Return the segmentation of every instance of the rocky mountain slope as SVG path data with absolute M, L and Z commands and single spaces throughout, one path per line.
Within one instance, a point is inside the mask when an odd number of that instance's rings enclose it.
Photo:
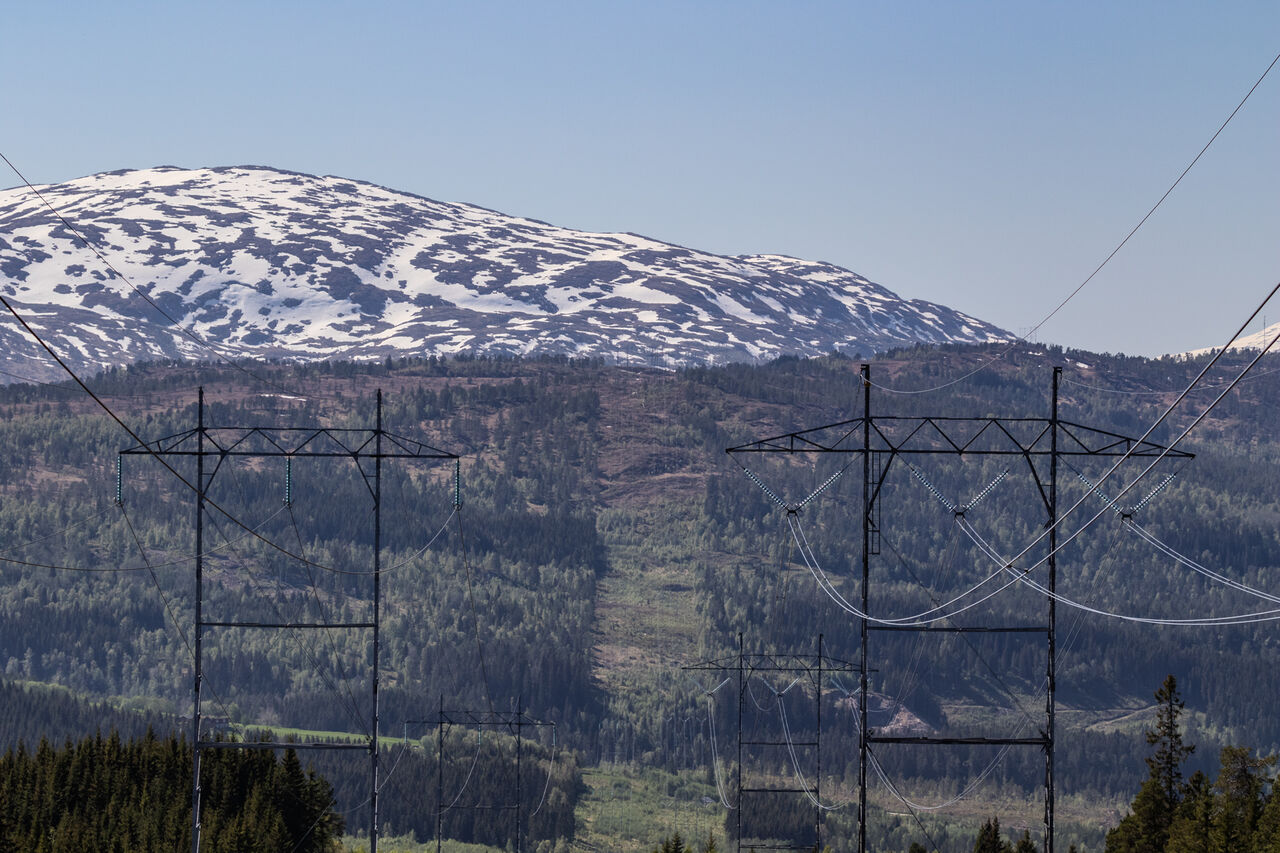
M 159 168 L 94 175 L 63 184 L 0 191 L 0 289 L 59 351 L 79 368 L 99 369 L 140 360 L 174 358 L 378 359 L 394 356 L 469 353 L 524 355 L 556 354 L 649 364 L 749 361 L 838 350 L 868 354 L 912 343 L 989 342 L 1010 337 L 999 328 L 939 305 L 903 298 L 845 268 L 775 255 L 718 256 L 630 234 L 598 234 L 566 229 L 465 204 L 445 203 L 338 177 L 316 177 L 259 167 Z M 0 325 L 1 368 L 20 375 L 50 377 L 57 372 L 11 320 Z

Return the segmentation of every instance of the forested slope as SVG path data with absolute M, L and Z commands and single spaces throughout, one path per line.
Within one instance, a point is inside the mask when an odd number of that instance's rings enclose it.
M 254 366 L 264 383 L 229 368 L 152 365 L 99 377 L 90 384 L 147 439 L 193 427 L 196 386 L 204 385 L 210 424 L 372 426 L 374 388 L 384 389 L 386 429 L 461 453 L 461 510 L 454 514 L 453 466 L 384 465 L 384 734 L 431 717 L 438 707 L 516 709 L 559 723 L 559 738 L 586 764 L 621 761 L 707 771 L 713 745 L 726 760 L 735 704 L 728 688 L 707 699 L 718 678 L 697 681 L 680 667 L 735 652 L 739 631 L 749 651 L 815 652 L 819 632 L 829 656 L 857 660 L 857 622 L 821 590 L 800 555 L 786 515 L 740 468 L 739 461 L 786 501 L 798 501 L 842 472 L 794 518 L 837 590 L 853 601 L 859 592 L 861 469 L 843 470 L 852 457 L 730 458 L 725 447 L 863 414 L 857 361 L 834 357 L 670 372 L 561 361 L 454 360 L 368 365 Z M 133 442 L 75 389 L 11 387 L 0 390 L 0 542 L 6 559 L 0 591 L 0 665 L 8 678 L 57 682 L 85 695 L 158 697 L 177 715 L 188 709 L 193 501 L 190 493 L 151 459 L 130 455 L 123 471 L 122 507 L 114 506 L 116 453 Z M 1267 624 L 1189 628 L 1131 623 L 1059 607 L 1059 791 L 1102 799 L 1124 797 L 1140 782 L 1151 689 L 1176 672 L 1196 742 L 1243 740 L 1267 750 L 1280 742 L 1272 679 L 1278 650 Z M 372 537 L 369 492 L 349 461 L 295 460 L 286 505 L 284 464 L 229 461 L 218 470 L 209 495 L 248 527 L 311 563 L 295 560 L 210 513 L 207 612 L 243 619 L 357 619 L 366 614 Z M 1171 474 L 1176 474 L 1132 519 L 1171 548 L 1246 584 L 1268 588 L 1280 559 L 1280 435 L 1274 409 L 1280 378 L 1271 358 L 1186 440 L 1196 460 L 1164 463 L 1121 502 L 1131 508 Z M 1047 417 L 1052 366 L 1064 366 L 1060 416 L 1077 423 L 1138 437 L 1199 369 L 1194 363 L 1023 348 L 955 384 L 998 350 L 955 348 L 899 352 L 872 365 L 874 415 Z M 937 458 L 894 469 L 886 479 L 871 609 L 878 614 L 913 613 L 965 590 L 994 569 L 933 492 L 961 504 L 996 483 L 966 514 L 966 521 L 999 553 L 1014 554 L 1044 527 L 1044 511 L 1023 461 Z M 996 735 L 1033 730 L 1043 719 L 1044 646 L 1038 639 L 877 636 L 873 636 L 872 726 Z M 209 713 L 239 723 L 363 732 L 365 639 L 350 631 L 277 633 L 232 629 L 207 636 Z M 1170 619 L 1267 609 L 1161 555 L 1108 512 L 1059 554 L 1059 591 L 1097 609 Z M 902 783 L 944 792 L 987 767 L 992 756 L 904 747 L 884 756 L 885 770 Z M 823 771 L 837 796 L 848 796 L 857 735 L 850 716 L 856 676 L 829 688 L 823 699 Z M 956 620 L 967 625 L 1043 622 L 1044 599 L 1017 584 Z M 987 788 L 1023 796 L 1039 783 L 1041 756 L 1014 752 L 992 767 Z M 1062 501 L 1073 504 L 1106 469 L 1098 460 L 1073 459 L 1060 474 Z M 1206 388 L 1151 438 L 1167 442 L 1217 391 Z M 759 726 L 778 726 L 772 683 L 755 684 Z M 788 700 L 788 721 L 797 737 L 815 725 L 812 703 Z M 769 773 L 786 774 L 787 761 L 761 755 Z M 709 704 L 720 723 L 714 745 L 707 722 Z M 942 385 L 928 395 L 892 393 Z

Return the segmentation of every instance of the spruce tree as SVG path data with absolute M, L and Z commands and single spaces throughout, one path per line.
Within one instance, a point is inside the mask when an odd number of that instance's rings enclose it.
M 998 818 L 992 817 L 983 824 L 975 841 L 973 853 L 1012 853 L 1012 846 L 1001 837 L 1000 828 Z
M 1273 789 L 1268 797 L 1254 834 L 1253 849 L 1259 853 L 1280 853 L 1280 793 L 1277 793 L 1273 780 Z
M 1158 782 L 1165 799 L 1171 810 L 1181 799 L 1183 782 L 1181 767 L 1186 758 L 1194 752 L 1195 747 L 1184 743 L 1179 720 L 1184 708 L 1184 703 L 1179 694 L 1175 677 L 1170 673 L 1155 694 L 1157 702 L 1157 712 L 1155 728 L 1146 732 L 1147 743 L 1157 747 L 1155 753 L 1146 760 L 1152 777 Z
M 1248 747 L 1224 747 L 1221 752 L 1221 765 L 1216 787 L 1218 794 L 1218 806 L 1215 811 L 1212 838 L 1217 849 L 1248 851 L 1262 815 L 1264 806 L 1263 792 L 1271 780 L 1264 774 L 1275 762 L 1275 757 L 1255 758 Z
M 1181 767 L 1186 758 L 1194 751 L 1194 746 L 1184 743 L 1179 721 L 1184 705 L 1177 688 L 1176 678 L 1170 673 L 1156 692 L 1157 709 L 1155 727 L 1146 732 L 1146 741 L 1157 749 L 1146 759 L 1149 775 L 1132 803 L 1130 812 L 1106 837 L 1105 853 L 1164 853 L 1177 807 L 1183 799 L 1184 787 Z
M 1187 782 L 1183 799 L 1177 809 L 1169 831 L 1167 853 L 1213 853 L 1212 832 L 1216 802 L 1211 784 L 1203 772 L 1197 771 Z

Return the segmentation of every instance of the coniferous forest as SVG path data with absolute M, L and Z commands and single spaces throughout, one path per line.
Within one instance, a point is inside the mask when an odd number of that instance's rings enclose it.
M 191 749 L 173 735 L 160 739 L 149 732 L 140 739 L 123 742 L 118 735 L 97 736 L 55 747 L 42 738 L 31 752 L 21 745 L 0 759 L 0 845 L 4 850 L 55 851 L 152 851 L 185 849 L 191 846 L 190 803 Z M 295 752 L 288 749 L 279 760 L 269 751 L 214 751 L 208 753 L 202 778 L 209 806 L 202 813 L 201 849 L 229 853 L 290 850 L 314 852 L 329 851 L 343 829 L 342 817 L 333 811 L 332 788 L 312 771 L 304 771 Z
M 860 596 L 862 468 L 852 455 L 725 454 L 726 447 L 862 415 L 858 360 L 837 356 L 672 371 L 563 360 L 437 359 L 364 365 L 136 366 L 91 379 L 90 386 L 147 441 L 192 428 L 197 387 L 204 387 L 209 424 L 370 427 L 375 389 L 383 389 L 385 430 L 461 454 L 461 467 L 385 463 L 381 528 L 383 828 L 422 841 L 444 837 L 498 848 L 514 844 L 515 825 L 482 815 L 481 807 L 520 800 L 525 838 L 548 849 L 574 841 L 643 853 L 673 837 L 734 844 L 736 779 L 809 788 L 822 804 L 821 842 L 846 850 L 856 824 L 858 674 L 831 672 L 819 692 L 797 675 L 752 674 L 739 692 L 729 673 L 684 668 L 746 653 L 815 656 L 859 660 L 859 622 L 842 604 Z M 1095 516 L 1058 555 L 1057 592 L 1082 607 L 1058 605 L 1056 760 L 1059 849 L 1110 850 L 1138 812 L 1162 707 L 1151 691 L 1175 674 L 1182 735 L 1197 748 L 1178 762 L 1182 781 L 1160 794 L 1170 839 L 1183 817 L 1251 808 L 1253 839 L 1270 811 L 1270 755 L 1280 747 L 1273 674 L 1280 652 L 1267 621 L 1163 626 L 1113 616 L 1177 620 L 1267 611 L 1241 585 L 1272 591 L 1280 554 L 1280 429 L 1274 407 L 1280 376 L 1270 358 L 1178 446 L 1196 458 L 1165 460 L 1109 510 L 1105 501 L 1141 470 L 1134 464 L 1090 496 L 1106 460 L 1070 456 L 1058 476 L 1062 502 Z M 117 455 L 134 443 L 84 392 L 68 386 L 0 387 L 0 719 L 11 762 L 88 760 L 103 748 L 188 750 L 168 732 L 189 733 L 194 499 L 177 478 L 146 455 Z M 368 617 L 374 530 L 368 485 L 350 460 L 227 460 L 212 475 L 205 535 L 205 618 L 247 621 L 358 622 Z M 917 614 L 965 592 L 1045 528 L 1044 507 L 1024 459 L 915 458 L 884 477 L 870 607 L 875 614 Z M 1200 364 L 1025 347 L 1012 351 L 957 347 L 897 352 L 871 362 L 875 415 L 1047 417 L 1052 367 L 1062 365 L 1061 418 L 1137 438 L 1195 376 Z M 1035 733 L 1044 723 L 1045 635 L 879 632 L 869 639 L 868 725 L 881 732 L 966 737 Z M 226 737 L 368 737 L 368 650 L 360 631 L 221 629 L 205 636 L 206 720 Z M 1039 843 L 1044 755 L 1038 750 L 885 745 L 868 780 L 870 849 L 968 851 L 994 815 L 1008 844 Z M 298 769 L 338 816 L 330 834 L 367 832 L 367 760 L 312 752 Z M 801 794 L 752 802 L 743 833 L 805 844 L 815 841 L 814 803 Z M 1017 583 L 951 619 L 951 626 L 1037 625 L 1047 617 L 1044 597 Z M 556 725 L 523 734 L 451 724 L 438 762 L 440 708 L 455 715 L 519 712 Z M 1217 391 L 1206 386 L 1149 438 L 1171 442 Z M 739 719 L 747 739 L 818 745 L 735 751 Z M 188 783 L 179 783 L 175 808 L 190 808 Z M 1228 381 L 1229 364 L 1205 386 Z M 87 822 L 75 832 L 112 832 Z

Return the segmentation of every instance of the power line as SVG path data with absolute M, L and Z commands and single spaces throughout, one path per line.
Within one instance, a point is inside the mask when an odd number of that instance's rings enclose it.
M 1091 607 L 1056 593 L 1029 578 L 1029 573 L 1041 563 L 1026 570 L 1013 569 L 1011 562 L 998 553 L 962 514 L 955 514 L 955 523 L 978 547 L 981 552 L 1000 567 L 997 572 L 955 598 L 949 604 L 962 598 L 1002 572 L 1011 575 L 1011 579 L 998 589 L 997 593 L 1019 582 L 1065 605 L 1094 614 L 1147 624 L 1198 626 L 1242 624 L 1280 620 L 1280 609 L 1228 616 L 1190 619 L 1163 619 L 1133 616 Z M 1239 590 L 1279 604 L 1280 598 L 1230 580 L 1201 566 L 1173 550 L 1127 519 L 1125 525 L 1131 525 L 1135 532 L 1165 553 L 1199 572 Z M 1107 505 L 1106 509 L 1117 511 L 1116 500 L 1099 496 Z M 955 611 L 952 615 L 963 611 L 992 597 L 994 593 Z M 867 616 L 872 621 L 884 623 L 890 621 Z M 950 616 L 945 615 L 925 621 L 939 621 Z M 1090 492 L 1096 493 L 1096 485 Z
M 62 390 L 75 391 L 75 389 L 60 382 L 54 382 L 42 380 L 0 369 L 0 374 L 26 383 L 48 387 Z
M 1084 532 L 1174 450 L 1235 387 L 1280 339 L 1279 333 L 1262 349 L 1200 414 L 1131 481 L 1123 487 L 1113 500 L 1079 528 L 1068 535 L 1037 562 L 1023 570 L 1024 574 L 1032 571 L 1045 563 Z M 1221 356 L 1225 349 L 1210 361 L 1191 383 L 1167 408 L 1148 429 L 1101 477 L 1095 487 L 1069 507 L 1009 561 L 1009 567 L 1047 537 L 1078 509 L 1090 495 L 1118 470 L 1119 466 L 1132 456 L 1136 449 L 1151 436 L 1160 425 L 1186 397 Z M 1231 340 L 1240 336 L 1244 329 L 1280 289 L 1278 282 Z
M 1062 309 L 1098 275 L 1162 205 L 1225 129 L 1280 60 L 1278 53 L 1205 145 L 1141 219 L 1090 274 L 1023 336 L 1016 337 L 1006 348 L 970 371 L 955 379 L 929 388 L 911 390 L 897 389 L 875 383 L 877 388 L 890 393 L 909 395 L 930 393 L 945 389 L 968 379 L 1005 357 L 1019 344 L 1023 344 Z
M 366 737 L 371 737 L 369 730 L 361 716 L 358 704 L 350 692 L 350 687 L 348 683 L 348 695 L 344 695 L 325 670 L 316 656 L 314 643 L 309 645 L 299 640 L 298 647 L 304 654 L 316 673 L 337 698 L 351 719 L 362 728 Z M 250 585 L 262 599 L 267 600 L 272 610 L 281 622 L 288 622 L 278 603 L 265 593 L 250 567 L 250 562 L 232 548 L 232 553 L 241 565 Z M 225 542 L 228 538 L 212 517 L 210 521 Z M 327 636 L 328 620 L 321 614 L 321 620 L 325 626 Z
M 312 395 L 307 395 L 266 379 L 238 364 L 218 351 L 213 345 L 185 327 L 122 272 L 61 213 L 25 176 L 1 151 L 0 157 L 47 209 L 87 248 L 92 252 L 105 267 L 162 316 L 181 334 L 212 354 L 220 361 L 260 383 L 291 394 L 296 394 L 310 399 Z
M 808 568 L 823 590 L 842 610 L 859 618 L 864 618 L 873 623 L 890 626 L 920 626 L 949 619 L 986 601 L 1013 585 L 1017 580 L 1006 581 L 1003 585 L 979 599 L 953 611 L 943 613 L 947 608 L 975 592 L 983 586 L 1001 575 L 1003 567 L 993 572 L 977 584 L 965 590 L 948 601 L 927 610 L 909 616 L 892 618 L 878 617 L 864 612 L 841 595 L 819 563 L 797 518 L 792 530 Z
M 202 494 L 201 490 L 184 476 L 159 453 L 146 442 L 90 388 L 16 310 L 4 296 L 0 294 L 0 302 L 39 344 L 100 408 L 135 441 L 142 451 L 157 461 L 183 485 L 198 495 Z M 211 499 L 203 497 L 204 504 L 223 516 L 229 521 L 273 549 L 292 559 L 313 565 L 322 570 L 340 572 L 337 568 L 313 562 L 264 536 L 248 526 Z
M 993 677 L 1013 702 L 1018 711 L 1025 717 L 1028 723 L 1033 722 L 1033 717 L 1023 706 L 1014 692 L 1008 685 L 998 672 L 982 654 L 971 638 L 965 632 L 961 632 L 957 635 L 963 640 L 983 666 Z M 932 589 L 925 587 L 909 564 L 893 542 L 889 540 L 888 544 L 890 549 L 918 586 L 925 590 L 926 594 L 935 605 L 938 603 Z M 953 542 L 957 541 L 959 537 L 953 537 Z M 921 638 L 917 635 L 917 642 Z
M 1222 617 L 1208 617 L 1181 619 L 1169 619 L 1136 616 L 1097 608 L 1073 600 L 1048 589 L 1029 577 L 1029 572 L 1018 571 L 1010 568 L 1007 561 L 975 530 L 963 519 L 957 521 L 966 533 L 992 561 L 1002 566 L 1003 570 L 1013 575 L 1014 582 L 1020 582 L 1044 596 L 1057 602 L 1095 615 L 1144 624 L 1199 627 L 1252 624 L 1280 620 L 1280 608 Z
M 72 530 L 99 518 L 111 512 L 111 508 L 106 508 L 73 522 L 54 532 L 23 543 L 12 545 L 0 551 L 0 555 L 6 554 L 25 549 L 34 545 L 39 544 L 66 534 Z
M 1176 389 L 1162 390 L 1136 390 L 1113 388 L 1086 383 L 1071 379 L 1064 374 L 1062 378 L 1066 383 L 1095 392 L 1116 394 L 1132 396 L 1166 396 L 1172 393 L 1176 393 Z M 1256 371 L 1249 377 L 1250 381 L 1263 377 L 1280 373 L 1280 369 Z M 1200 390 L 1212 390 L 1223 387 L 1226 383 L 1219 383 L 1215 384 L 1201 384 Z
M 1280 597 L 1244 584 L 1212 570 L 1180 552 L 1162 541 L 1131 519 L 1125 519 L 1122 525 L 1167 556 L 1216 582 L 1252 596 L 1280 605 Z
M 340 682 L 345 688 L 350 707 L 358 711 L 358 702 L 351 687 L 349 679 L 341 660 L 341 654 L 334 639 L 332 629 L 328 626 L 329 618 L 319 593 L 311 565 L 306 565 L 309 587 L 317 607 L 317 612 L 326 628 L 322 633 L 328 642 L 334 657 L 334 661 L 337 668 Z M 285 504 L 288 509 L 290 520 L 297 539 L 300 553 L 305 550 L 300 531 L 290 501 Z M 354 716 L 363 728 L 363 721 L 356 713 Z
M 194 664 L 196 660 L 195 652 L 186 634 L 178 620 L 169 600 L 159 582 L 157 575 L 148 564 L 147 568 L 152 581 L 167 613 Z M 147 562 L 146 552 L 122 504 L 119 504 L 119 509 L 142 559 Z M 210 684 L 210 689 L 214 699 L 228 721 L 232 719 L 230 712 L 216 690 Z
M 468 599 L 472 617 L 473 633 L 476 645 L 480 670 L 489 707 L 490 713 L 494 713 L 494 704 L 485 659 L 484 650 L 480 635 L 479 621 L 473 579 L 473 574 L 469 555 L 466 545 L 460 505 L 455 502 L 455 513 L 457 517 L 460 548 L 463 558 L 467 583 Z
M 33 568 L 39 568 L 70 572 L 107 574 L 140 572 L 186 564 L 194 561 L 195 557 L 183 557 L 159 563 L 148 562 L 141 566 L 115 566 L 95 567 L 71 566 L 27 561 L 0 555 L 0 562 Z M 250 534 L 244 534 L 236 539 L 205 550 L 206 555 L 217 553 L 237 542 L 243 541 Z M 264 526 L 284 511 L 283 507 L 258 523 L 258 527 Z M 8 550 L 15 550 L 45 540 L 41 539 Z M 65 530 L 44 539 L 63 534 L 76 525 L 72 525 Z M 95 516 L 91 516 L 84 521 L 91 521 Z

